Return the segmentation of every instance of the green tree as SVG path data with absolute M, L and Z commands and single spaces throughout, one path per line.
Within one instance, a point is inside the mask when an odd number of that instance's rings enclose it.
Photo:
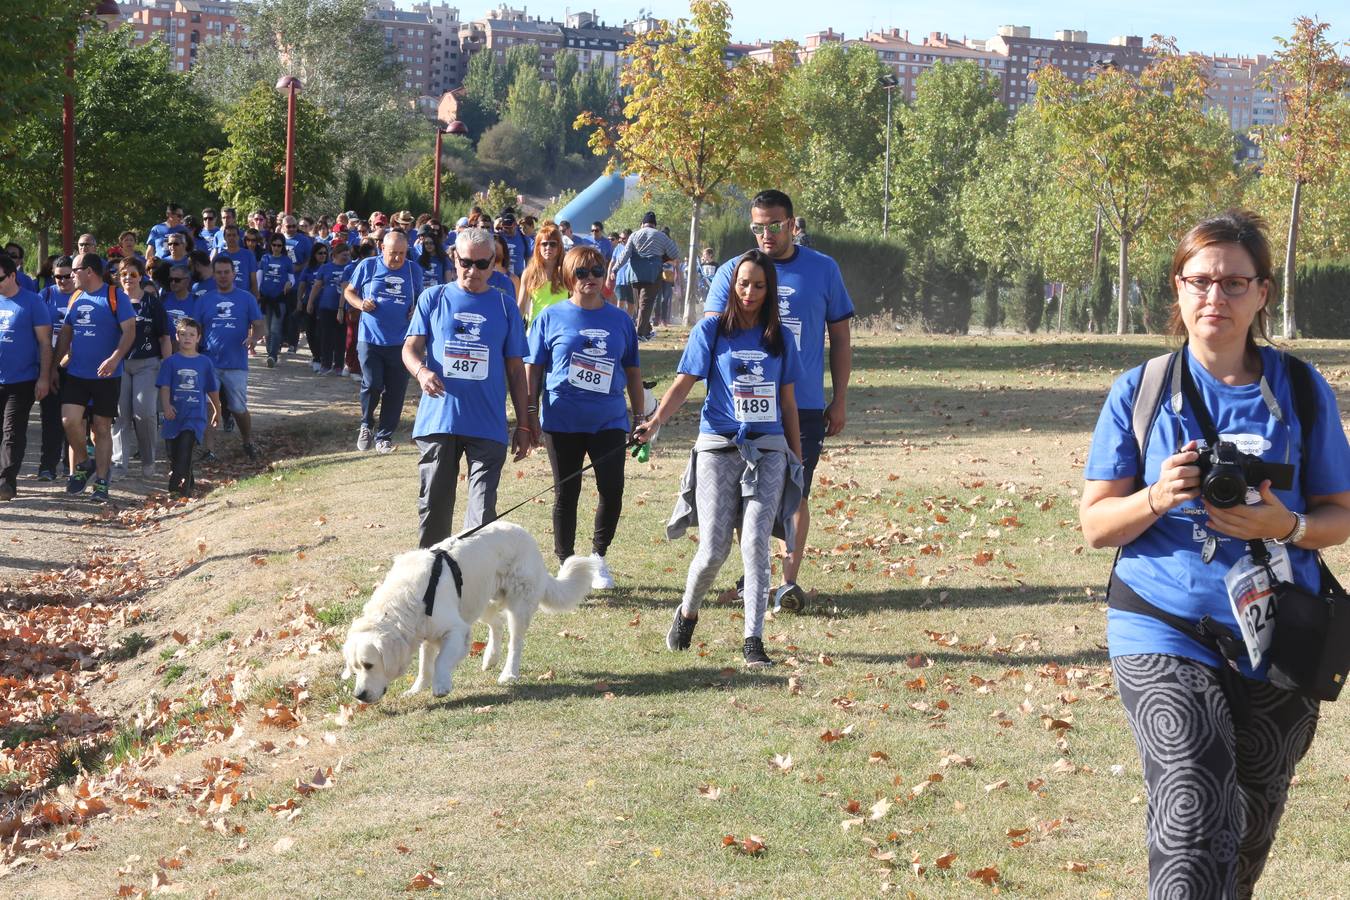
M 494 53 L 484 51 L 472 56 L 467 67 L 463 85 L 465 96 L 459 113 L 474 139 L 478 140 L 490 127 L 498 122 L 503 114 L 510 85 L 504 65 L 498 63 Z
M 961 190 L 974 175 L 977 152 L 982 139 L 1002 132 L 1008 120 L 997 77 L 968 61 L 936 64 L 918 79 L 914 102 L 900 110 L 901 134 L 893 140 L 890 219 L 892 226 L 911 248 L 933 243 L 941 256 L 955 263 L 971 259 L 959 211 Z
M 280 207 L 284 197 L 287 98 L 276 91 L 272 84 L 264 82 L 256 85 L 225 118 L 224 129 L 229 143 L 222 149 L 212 149 L 206 156 L 206 184 L 228 204 L 241 207 Z M 337 166 L 337 148 L 326 114 L 303 95 L 297 95 L 295 123 L 294 204 L 297 209 L 334 187 L 335 176 L 341 171 Z
M 536 174 L 542 169 L 543 150 L 541 142 L 512 121 L 502 121 L 490 128 L 480 139 L 478 147 L 478 160 L 491 177 L 507 179 L 523 179 L 534 183 Z
M 1282 330 L 1285 337 L 1296 337 L 1295 300 L 1296 266 L 1301 204 L 1305 186 L 1322 186 L 1343 162 L 1350 145 L 1338 107 L 1350 85 L 1350 64 L 1338 55 L 1336 45 L 1325 37 L 1330 25 L 1305 16 L 1295 19 L 1292 38 L 1276 38 L 1281 48 L 1265 75 L 1267 89 L 1278 92 L 1285 116 L 1279 125 L 1263 130 L 1262 139 L 1267 159 L 1264 177 L 1288 182 L 1291 187 L 1284 265 Z
M 1035 332 L 1041 325 L 1045 310 L 1045 279 L 1041 269 L 1033 263 L 1025 267 L 1019 274 L 1018 287 L 1018 303 L 1021 309 L 1023 324 L 1028 332 Z
M 18 127 L 34 117 L 59 116 L 63 94 L 69 87 L 64 68 L 68 50 L 82 26 L 89 23 L 88 14 L 94 4 L 85 0 L 24 0 L 5 4 L 0 11 L 0 115 L 0 166 L 4 165 L 11 150 L 10 141 Z
M 1164 230 L 1176 217 L 1176 211 L 1194 201 L 1199 191 L 1232 175 L 1231 140 L 1220 146 L 1198 139 L 1213 133 L 1204 112 L 1205 82 L 1199 57 L 1179 55 L 1170 43 L 1154 41 L 1154 61 L 1137 76 L 1117 67 L 1104 68 L 1080 83 L 1050 65 L 1036 72 L 1037 107 L 1056 130 L 1056 157 L 1061 183 L 1091 206 L 1101 208 L 1104 222 L 1119 240 L 1118 271 L 1117 334 L 1128 331 L 1129 261 L 1131 243 L 1143 233 Z
M 221 138 L 210 119 L 201 114 L 205 104 L 184 75 L 170 70 L 168 49 L 160 42 L 134 47 L 130 28 L 109 32 L 94 30 L 87 32 L 76 54 L 76 134 L 75 205 L 78 230 L 88 230 L 110 244 L 124 227 L 140 225 L 160 215 L 167 200 L 194 205 L 204 202 L 202 155 Z M 33 116 L 17 126 L 11 151 L 0 169 L 0 220 L 10 227 L 35 232 L 41 252 L 45 252 L 50 232 L 57 228 L 61 216 L 63 144 L 60 117 Z M 146 118 L 146 110 L 153 110 L 154 127 L 138 127 Z
M 447 170 L 442 161 L 440 205 L 443 219 L 449 214 L 445 211 L 458 208 L 468 202 L 472 192 L 468 184 L 451 171 Z M 433 193 L 435 160 L 434 153 L 425 156 L 411 169 L 407 172 L 405 178 L 410 184 L 415 186 L 430 199 Z M 424 207 L 428 211 L 432 208 L 428 205 Z
M 577 118 L 576 126 L 593 128 L 589 144 L 597 155 L 612 155 L 610 163 L 651 183 L 673 186 L 692 204 L 688 247 L 697 246 L 700 218 L 705 204 L 716 201 L 726 186 L 772 183 L 787 166 L 784 149 L 796 139 L 797 127 L 781 100 L 793 61 L 792 44 L 776 44 L 767 64 L 744 57 L 729 67 L 723 59 L 730 39 L 730 8 L 726 0 L 691 0 L 691 20 L 661 24 L 656 30 L 638 35 L 624 53 L 627 64 L 619 78 L 624 96 L 622 120 L 594 110 Z M 692 296 L 695 267 L 689 266 L 685 296 Z M 696 315 L 696 304 L 688 304 L 688 319 Z
M 493 180 L 486 189 L 474 195 L 480 200 L 480 204 L 487 213 L 494 216 L 501 210 L 510 207 L 514 208 L 518 205 L 521 192 L 516 188 L 503 181 Z
M 557 103 L 557 90 L 554 85 L 542 80 L 537 67 L 521 65 L 508 92 L 504 121 L 510 123 L 531 139 L 537 148 L 529 168 L 517 171 L 521 176 L 528 172 L 548 174 L 554 171 L 562 155 L 564 124 Z
M 273 85 L 282 74 L 295 75 L 302 83 L 301 96 L 326 115 L 325 126 L 342 167 L 395 175 L 406 161 L 402 152 L 419 128 L 411 96 L 405 86 L 402 65 L 391 54 L 382 34 L 366 18 L 367 0 L 261 0 L 241 6 L 242 40 L 206 44 L 192 74 L 199 89 L 225 107 L 235 107 L 260 81 Z M 317 199 L 338 206 L 336 178 L 329 196 Z
M 801 120 L 803 138 L 787 148 L 795 174 L 794 203 L 813 225 L 832 227 L 850 224 L 872 229 L 881 216 L 881 196 L 876 190 L 876 179 L 860 177 L 873 170 L 884 157 L 886 116 L 886 96 L 879 79 L 888 71 L 874 50 L 864 46 L 829 42 L 820 47 L 805 64 L 791 71 L 784 100 Z

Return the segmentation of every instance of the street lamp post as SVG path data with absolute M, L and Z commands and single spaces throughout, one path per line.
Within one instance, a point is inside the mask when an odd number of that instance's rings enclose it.
M 880 86 L 886 91 L 887 103 L 885 157 L 883 211 L 883 237 L 888 236 L 889 216 L 889 185 L 891 166 L 892 101 L 893 90 L 898 84 L 898 79 L 895 74 L 888 72 L 879 79 Z
M 440 220 L 441 178 L 442 144 L 443 134 L 447 133 L 467 136 L 468 130 L 464 123 L 456 119 L 452 120 L 447 124 L 438 118 L 435 120 L 436 132 L 434 159 L 432 214 L 435 219 Z
M 73 88 L 75 73 L 75 41 L 68 43 L 65 71 L 67 82 L 67 89 L 63 97 L 62 125 L 63 129 L 63 176 L 62 245 L 64 254 L 69 255 L 74 251 L 74 178 L 75 152 L 75 129 Z M 121 12 L 116 0 L 100 0 L 93 12 L 107 27 L 112 27 L 120 18 Z
M 283 212 L 288 215 L 294 212 L 292 207 L 294 172 L 294 142 L 296 95 L 301 86 L 299 79 L 293 76 L 283 76 L 276 82 L 276 90 L 287 92 L 287 114 L 286 147 Z

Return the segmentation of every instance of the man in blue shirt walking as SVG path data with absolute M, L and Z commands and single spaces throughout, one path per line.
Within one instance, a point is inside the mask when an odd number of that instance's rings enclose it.
M 17 265 L 6 255 L 0 254 L 0 503 L 15 499 L 17 477 L 26 449 L 28 423 L 33 403 L 46 397 L 52 382 L 51 316 L 48 306 L 38 294 L 19 287 L 16 279 Z
M 205 336 L 205 351 L 216 367 L 225 402 L 239 430 L 245 455 L 251 460 L 258 455 L 251 439 L 251 417 L 247 406 L 248 348 L 263 337 L 263 315 L 253 294 L 235 285 L 235 269 L 233 261 L 221 255 L 212 264 L 214 288 L 203 297 L 198 308 Z M 214 429 L 206 433 L 207 459 L 213 459 Z

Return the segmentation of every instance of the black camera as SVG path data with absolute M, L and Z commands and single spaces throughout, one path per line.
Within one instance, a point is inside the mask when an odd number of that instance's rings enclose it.
M 1294 468 L 1291 464 L 1265 462 L 1258 457 L 1240 452 L 1234 442 L 1220 441 L 1209 449 L 1200 453 L 1197 463 L 1201 473 L 1201 495 L 1213 506 L 1221 508 L 1233 508 L 1245 502 L 1248 487 L 1256 487 L 1264 480 L 1270 479 L 1272 489 L 1287 490 L 1292 489 Z

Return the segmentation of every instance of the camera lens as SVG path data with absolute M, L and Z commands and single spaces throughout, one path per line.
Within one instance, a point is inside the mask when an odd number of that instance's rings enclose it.
M 1242 469 L 1236 465 L 1220 464 L 1215 466 L 1202 483 L 1202 494 L 1213 506 L 1221 508 L 1232 508 L 1244 502 L 1247 491 L 1247 483 Z

